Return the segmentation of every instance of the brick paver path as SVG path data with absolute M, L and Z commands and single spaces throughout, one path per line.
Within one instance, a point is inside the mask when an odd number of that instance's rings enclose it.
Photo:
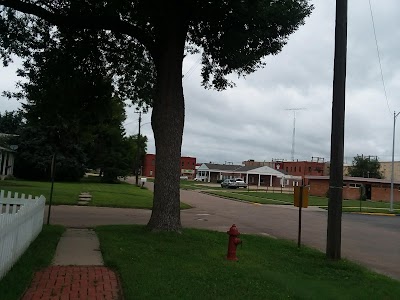
M 22 300 L 74 300 L 78 299 L 91 300 L 113 300 L 122 299 L 120 288 L 116 274 L 111 270 L 102 266 L 52 266 L 36 273 L 30 286 L 22 298 Z

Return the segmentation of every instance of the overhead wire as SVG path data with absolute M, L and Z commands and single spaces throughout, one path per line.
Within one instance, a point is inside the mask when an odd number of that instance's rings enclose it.
M 200 56 L 196 61 L 183 76 L 183 81 L 189 77 L 195 70 L 200 64 L 201 60 L 202 57 Z
M 383 70 L 382 68 L 380 52 L 377 39 L 375 24 L 373 13 L 372 9 L 371 0 L 369 0 L 369 5 L 372 23 L 375 41 L 377 53 L 380 69 L 381 78 L 384 92 L 385 97 L 386 101 L 389 111 L 390 115 L 392 112 L 389 103 L 387 95 L 386 87 L 383 74 Z

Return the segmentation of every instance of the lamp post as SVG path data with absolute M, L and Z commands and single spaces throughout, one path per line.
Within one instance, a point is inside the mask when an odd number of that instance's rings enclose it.
M 147 124 L 149 124 L 152 122 L 148 122 L 141 124 L 141 114 L 140 112 L 139 119 L 139 125 L 137 139 L 137 148 L 135 162 L 135 180 L 136 186 L 139 186 L 139 181 L 140 163 L 141 150 L 140 146 L 141 128 L 143 126 Z
M 400 113 L 399 111 L 396 115 L 396 112 L 394 112 L 393 131 L 393 135 L 392 154 L 392 161 L 391 176 L 391 180 L 390 199 L 390 212 L 393 212 L 393 196 L 394 178 L 394 157 L 395 139 L 395 134 L 396 118 Z

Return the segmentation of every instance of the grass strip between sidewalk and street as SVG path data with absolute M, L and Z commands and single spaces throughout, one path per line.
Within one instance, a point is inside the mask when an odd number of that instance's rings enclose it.
M 334 262 L 327 260 L 324 253 L 305 247 L 298 249 L 294 242 L 252 235 L 240 235 L 244 247 L 238 247 L 239 262 L 227 261 L 225 257 L 227 250 L 228 235 L 224 233 L 193 229 L 184 229 L 181 234 L 168 232 L 148 232 L 144 226 L 124 225 L 122 226 L 102 226 L 95 228 L 100 240 L 102 254 L 106 265 L 117 270 L 121 278 L 125 299 L 289 299 L 397 299 L 400 292 L 400 282 L 370 271 L 363 267 L 345 260 Z
M 59 240 L 65 228 L 61 226 L 44 225 L 43 229 L 36 239 L 31 244 L 25 252 L 14 265 L 10 271 L 0 281 L 0 299 L 9 300 L 18 300 L 23 294 L 33 278 L 34 273 L 50 265 L 52 261 Z
M 253 192 L 251 191 L 247 192 L 231 190 L 225 191 L 205 191 L 205 193 L 221 197 L 237 200 L 263 204 L 293 205 L 293 194 L 260 192 Z M 389 208 L 389 203 L 376 201 L 361 201 L 361 212 L 390 213 Z M 342 207 L 343 212 L 360 212 L 360 200 L 343 200 Z M 326 209 L 328 208 L 328 198 L 325 197 L 309 196 L 309 206 L 317 206 Z M 394 203 L 394 214 L 400 214 L 400 203 Z
M 122 182 L 118 184 L 113 184 L 101 183 L 98 178 L 93 178 L 86 179 L 82 179 L 81 182 L 55 182 L 54 187 L 52 204 L 57 205 L 77 205 L 79 196 L 83 192 L 88 192 L 92 195 L 92 199 L 89 203 L 89 206 L 113 207 L 128 208 L 151 209 L 153 204 L 153 192 L 145 188 L 141 188 L 134 185 Z M 20 180 L 6 180 L 0 182 L 0 189 L 13 192 L 18 192 L 20 196 L 23 193 L 27 195 L 30 194 L 33 196 L 45 195 L 47 205 L 49 202 L 51 182 L 44 182 Z M 186 209 L 191 207 L 181 202 L 181 209 Z

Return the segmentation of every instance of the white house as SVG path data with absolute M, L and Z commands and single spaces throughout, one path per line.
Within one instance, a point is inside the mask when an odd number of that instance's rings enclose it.
M 6 176 L 13 175 L 14 163 L 14 154 L 17 147 L 18 146 L 14 145 L 9 146 L 3 145 L 4 146 L 0 146 L 0 180 L 4 180 Z M 15 136 L 17 135 L 0 133 L 0 138 L 5 138 Z
M 282 171 L 271 168 L 267 166 L 257 167 L 253 166 L 233 165 L 204 163 L 197 168 L 196 179 L 206 182 L 218 182 L 227 178 L 243 178 L 249 185 L 266 186 L 276 187 L 281 186 L 298 186 L 301 182 L 301 176 L 294 176 L 286 174 Z

